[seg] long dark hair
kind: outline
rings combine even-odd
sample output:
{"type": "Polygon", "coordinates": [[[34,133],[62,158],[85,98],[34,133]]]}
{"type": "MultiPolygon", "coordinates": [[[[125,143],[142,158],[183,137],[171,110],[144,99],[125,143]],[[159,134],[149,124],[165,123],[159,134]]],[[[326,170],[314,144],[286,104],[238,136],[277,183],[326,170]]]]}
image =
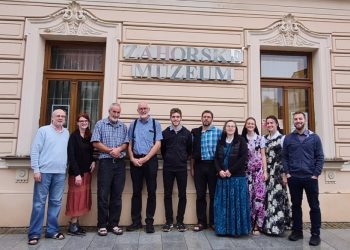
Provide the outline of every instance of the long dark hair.
{"type": "Polygon", "coordinates": [[[221,143],[225,143],[227,135],[226,128],[226,126],[229,122],[233,122],[235,125],[236,126],[234,134],[234,139],[238,138],[239,134],[238,135],[238,130],[236,122],[232,120],[229,120],[225,122],[223,126],[223,129],[221,137],[221,143]]]}
{"type": "MultiPolygon", "coordinates": [[[[85,112],[80,113],[77,117],[76,120],[77,124],[82,116],[84,118],[87,120],[88,120],[89,124],[90,125],[90,120],[89,115],[85,112]]],[[[85,131],[84,135],[84,139],[91,138],[92,134],[91,133],[90,127],[91,126],[89,126],[88,126],[85,131]]],[[[80,132],[79,131],[79,127],[77,127],[76,131],[80,132]]]]}
{"type": "Polygon", "coordinates": [[[266,117],[265,121],[267,122],[268,119],[270,119],[274,120],[277,125],[277,129],[279,132],[279,133],[283,134],[283,130],[280,128],[279,123],[277,117],[273,115],[270,115],[266,117]]]}
{"type": "Polygon", "coordinates": [[[251,117],[248,117],[245,121],[244,127],[243,127],[241,135],[248,143],[247,133],[248,133],[246,126],[248,120],[253,120],[255,124],[254,132],[258,135],[259,135],[259,131],[257,127],[257,124],[255,118],[251,117]]]}

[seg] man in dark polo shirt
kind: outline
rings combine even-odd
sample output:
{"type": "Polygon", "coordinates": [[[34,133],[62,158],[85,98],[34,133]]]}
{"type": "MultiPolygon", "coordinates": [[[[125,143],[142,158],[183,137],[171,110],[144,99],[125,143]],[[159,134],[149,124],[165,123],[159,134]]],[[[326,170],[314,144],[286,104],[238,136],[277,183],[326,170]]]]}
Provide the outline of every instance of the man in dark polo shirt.
{"type": "Polygon", "coordinates": [[[176,108],[170,109],[170,117],[171,125],[162,132],[163,136],[163,140],[161,142],[161,151],[163,158],[163,171],[164,193],[164,204],[165,208],[166,222],[162,229],[165,232],[169,232],[173,227],[173,215],[172,196],[174,180],[176,179],[178,190],[178,196],[179,198],[176,221],[176,226],[178,231],[182,232],[186,231],[186,227],[183,222],[184,220],[184,215],[186,207],[187,167],[187,162],[192,150],[192,137],[190,131],[181,125],[182,115],[181,109],[176,108]]]}
{"type": "Polygon", "coordinates": [[[93,146],[100,151],[98,173],[97,188],[98,216],[98,234],[101,236],[107,236],[107,230],[112,232],[117,235],[121,235],[123,233],[123,229],[119,227],[119,223],[122,206],[122,194],[125,183],[125,164],[124,160],[128,143],[127,128],[119,119],[121,111],[121,106],[117,103],[112,103],[109,109],[109,114],[108,118],[103,119],[97,122],[95,126],[91,140],[93,142],[93,146]]]}
{"type": "Polygon", "coordinates": [[[157,153],[161,147],[162,133],[160,123],[152,118],[149,113],[150,108],[147,102],[140,102],[138,105],[137,111],[140,117],[130,124],[128,133],[129,139],[129,144],[128,151],[130,159],[130,171],[133,188],[133,192],[131,206],[131,210],[132,224],[127,227],[127,231],[133,231],[142,228],[141,216],[142,202],[142,191],[144,178],[146,181],[148,195],[146,211],[146,217],[145,221],[146,225],[145,229],[146,233],[154,233],[153,219],[156,207],[156,196],[157,178],[158,164],[157,153]]]}

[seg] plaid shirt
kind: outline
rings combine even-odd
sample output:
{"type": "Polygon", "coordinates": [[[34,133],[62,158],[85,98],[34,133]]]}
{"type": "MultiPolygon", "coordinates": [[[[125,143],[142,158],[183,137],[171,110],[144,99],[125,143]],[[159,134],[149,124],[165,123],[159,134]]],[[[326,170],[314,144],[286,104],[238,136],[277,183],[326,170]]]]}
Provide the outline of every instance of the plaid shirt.
{"type": "MultiPolygon", "coordinates": [[[[106,146],[110,148],[122,146],[120,145],[124,144],[128,144],[127,128],[125,124],[119,121],[115,124],[111,123],[108,118],[106,118],[97,122],[94,129],[91,140],[91,142],[100,142],[104,144],[106,146]]],[[[114,158],[108,154],[100,152],[99,159],[110,158],[114,158]]],[[[124,150],[121,154],[121,158],[125,157],[126,153],[124,150]]]]}
{"type": "Polygon", "coordinates": [[[213,126],[204,132],[202,132],[201,139],[201,156],[202,160],[214,160],[215,157],[216,147],[219,140],[221,138],[222,130],[213,126]]]}

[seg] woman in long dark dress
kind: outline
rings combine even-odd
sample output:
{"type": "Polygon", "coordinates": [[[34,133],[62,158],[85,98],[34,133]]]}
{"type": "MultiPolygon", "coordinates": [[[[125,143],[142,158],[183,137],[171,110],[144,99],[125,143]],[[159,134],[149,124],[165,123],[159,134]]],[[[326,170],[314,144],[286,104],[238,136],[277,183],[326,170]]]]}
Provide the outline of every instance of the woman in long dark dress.
{"type": "Polygon", "coordinates": [[[290,227],[291,219],[291,212],[287,192],[287,180],[283,170],[282,159],[282,148],[284,136],[280,131],[277,118],[274,116],[268,116],[266,119],[266,126],[269,134],[265,136],[265,149],[267,164],[267,178],[266,185],[265,208],[265,218],[263,228],[264,233],[271,235],[282,235],[286,228],[290,227]]]}
{"type": "Polygon", "coordinates": [[[214,200],[214,210],[215,232],[219,235],[227,235],[236,236],[249,234],[251,230],[249,200],[249,196],[246,176],[245,172],[247,157],[247,146],[246,141],[239,136],[236,124],[234,121],[230,120],[225,123],[221,139],[218,143],[216,151],[215,163],[218,174],[218,178],[214,200]]]}
{"type": "Polygon", "coordinates": [[[91,210],[91,174],[94,170],[95,164],[93,157],[93,147],[90,141],[91,137],[91,133],[89,127],[90,119],[87,113],[80,113],[77,118],[77,128],[71,135],[69,139],[68,146],[69,177],[68,182],[68,191],[66,209],[66,215],[72,217],[68,229],[68,234],[73,235],[84,235],[85,231],[80,226],[78,221],[79,217],[87,213],[91,210]]]}

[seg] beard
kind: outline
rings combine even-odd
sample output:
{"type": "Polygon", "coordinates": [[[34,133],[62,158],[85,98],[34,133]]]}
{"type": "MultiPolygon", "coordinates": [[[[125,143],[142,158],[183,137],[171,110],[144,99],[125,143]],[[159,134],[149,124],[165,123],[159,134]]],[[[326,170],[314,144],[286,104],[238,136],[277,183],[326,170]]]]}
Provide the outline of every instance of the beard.
{"type": "Polygon", "coordinates": [[[297,130],[303,130],[305,126],[305,123],[301,124],[298,124],[294,125],[297,130]]]}
{"type": "Polygon", "coordinates": [[[208,121],[204,121],[202,122],[203,126],[210,126],[211,124],[212,123],[208,121]]]}

